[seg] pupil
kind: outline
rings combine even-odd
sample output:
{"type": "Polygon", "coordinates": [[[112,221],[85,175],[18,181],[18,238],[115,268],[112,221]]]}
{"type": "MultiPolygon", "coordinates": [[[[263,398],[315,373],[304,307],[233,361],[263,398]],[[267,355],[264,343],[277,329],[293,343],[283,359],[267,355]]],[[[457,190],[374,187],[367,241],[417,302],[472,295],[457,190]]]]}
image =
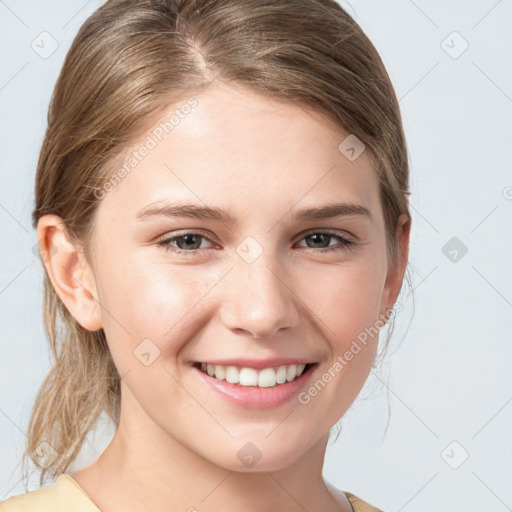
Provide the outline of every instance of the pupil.
{"type": "MultiPolygon", "coordinates": [[[[189,243],[191,238],[193,240],[195,237],[196,239],[196,235],[191,234],[187,234],[182,237],[185,242],[185,245],[187,245],[188,241],[189,243]]],[[[195,243],[193,248],[196,248],[195,245],[197,245],[197,239],[195,243]]],[[[189,248],[190,248],[190,246],[186,247],[189,248]]]]}
{"type": "Polygon", "coordinates": [[[326,235],[317,233],[319,234],[314,234],[309,237],[312,238],[314,244],[321,244],[323,240],[325,242],[324,238],[326,235]]]}

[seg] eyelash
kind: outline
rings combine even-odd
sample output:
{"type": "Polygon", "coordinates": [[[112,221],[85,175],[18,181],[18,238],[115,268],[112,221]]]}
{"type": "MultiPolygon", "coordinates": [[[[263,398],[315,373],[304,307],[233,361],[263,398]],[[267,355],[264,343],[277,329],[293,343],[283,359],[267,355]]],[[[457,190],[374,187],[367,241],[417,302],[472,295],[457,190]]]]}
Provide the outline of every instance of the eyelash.
{"type": "MultiPolygon", "coordinates": [[[[316,234],[326,235],[333,238],[337,238],[339,240],[340,246],[335,246],[330,248],[318,249],[306,247],[306,249],[311,249],[316,252],[325,253],[330,253],[343,250],[351,250],[356,243],[336,233],[328,231],[313,231],[305,234],[300,240],[316,234]]],[[[172,247],[171,243],[178,239],[182,238],[189,235],[197,235],[210,241],[206,236],[198,232],[187,232],[182,234],[163,239],[157,242],[158,247],[162,247],[166,250],[170,250],[178,254],[183,254],[192,255],[197,253],[201,249],[187,250],[172,247]]]]}

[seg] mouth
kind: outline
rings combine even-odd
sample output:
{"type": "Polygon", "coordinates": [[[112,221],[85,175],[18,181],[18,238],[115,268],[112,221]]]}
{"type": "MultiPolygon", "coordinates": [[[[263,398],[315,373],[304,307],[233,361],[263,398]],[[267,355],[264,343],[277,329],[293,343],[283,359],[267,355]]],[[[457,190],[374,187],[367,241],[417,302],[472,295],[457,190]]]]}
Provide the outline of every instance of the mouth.
{"type": "MultiPolygon", "coordinates": [[[[238,364],[243,366],[236,366],[232,364],[217,364],[205,362],[197,362],[192,365],[193,371],[206,387],[208,393],[212,393],[212,399],[217,401],[217,397],[238,407],[249,409],[271,409],[291,403],[308,384],[313,378],[318,362],[311,363],[296,361],[291,364],[283,364],[291,361],[248,361],[237,360],[238,364]],[[268,366],[274,363],[280,366],[268,366]]],[[[218,363],[228,363],[228,361],[218,361],[218,363]]]]}
{"type": "Polygon", "coordinates": [[[248,367],[215,364],[203,362],[197,362],[192,365],[203,373],[218,381],[223,381],[227,383],[241,388],[245,387],[262,388],[271,388],[285,386],[289,383],[294,382],[302,376],[309,374],[318,363],[287,364],[259,369],[248,367]]]}

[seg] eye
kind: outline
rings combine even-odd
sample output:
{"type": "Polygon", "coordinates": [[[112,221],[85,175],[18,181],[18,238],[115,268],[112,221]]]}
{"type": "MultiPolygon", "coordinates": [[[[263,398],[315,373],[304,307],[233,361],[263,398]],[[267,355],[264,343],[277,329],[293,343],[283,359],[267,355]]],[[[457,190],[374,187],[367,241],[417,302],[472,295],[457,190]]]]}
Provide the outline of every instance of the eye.
{"type": "Polygon", "coordinates": [[[327,248],[321,249],[315,252],[323,253],[350,249],[356,243],[336,233],[319,231],[315,232],[311,232],[303,236],[302,240],[308,240],[312,241],[313,246],[307,244],[307,248],[318,248],[318,245],[321,245],[333,239],[337,239],[339,243],[333,246],[327,245],[327,248]]]}
{"type": "MultiPolygon", "coordinates": [[[[321,231],[315,232],[311,232],[303,236],[302,240],[306,240],[306,246],[308,249],[319,249],[315,252],[323,253],[350,249],[356,243],[336,233],[321,231]],[[333,246],[327,242],[337,239],[338,243],[333,246]],[[326,248],[321,247],[327,243],[326,248]],[[307,243],[308,239],[311,243],[307,243]]],[[[210,240],[204,235],[197,232],[187,232],[180,235],[176,235],[162,239],[156,245],[179,254],[181,253],[191,255],[197,253],[199,249],[209,248],[203,246],[202,242],[210,240]]]]}
{"type": "Polygon", "coordinates": [[[177,253],[193,253],[197,249],[203,248],[201,241],[204,240],[209,240],[204,235],[194,232],[188,232],[181,235],[177,235],[160,240],[157,245],[166,249],[171,250],[177,253]],[[176,249],[174,244],[178,247],[176,249]]]}

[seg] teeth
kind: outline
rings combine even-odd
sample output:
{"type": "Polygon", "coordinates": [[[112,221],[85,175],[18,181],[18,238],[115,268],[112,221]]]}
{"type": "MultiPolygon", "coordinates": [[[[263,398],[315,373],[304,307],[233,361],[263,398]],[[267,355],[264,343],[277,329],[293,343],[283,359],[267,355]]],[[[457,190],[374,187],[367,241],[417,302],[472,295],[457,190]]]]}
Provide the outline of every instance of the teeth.
{"type": "Polygon", "coordinates": [[[277,378],[275,370],[272,368],[267,368],[262,370],[261,370],[258,376],[258,387],[272,387],[276,385],[277,378]]]}
{"type": "Polygon", "coordinates": [[[211,377],[214,377],[219,380],[224,380],[229,383],[244,386],[273,387],[277,385],[292,381],[302,374],[306,365],[302,364],[283,365],[276,368],[267,368],[263,369],[258,372],[256,369],[247,367],[239,368],[235,366],[225,366],[201,363],[201,370],[206,373],[211,377]]]}
{"type": "Polygon", "coordinates": [[[276,374],[276,380],[277,384],[281,384],[286,382],[287,373],[287,369],[286,366],[280,366],[276,374]]]}
{"type": "MultiPolygon", "coordinates": [[[[257,386],[259,382],[258,374],[256,370],[251,368],[242,368],[239,373],[239,381],[240,385],[247,386],[257,386]]],[[[235,366],[233,371],[237,371],[235,366]]]]}
{"type": "Polygon", "coordinates": [[[225,372],[225,378],[228,383],[237,384],[239,383],[239,372],[237,368],[233,366],[227,366],[225,372]]]}
{"type": "Polygon", "coordinates": [[[297,365],[290,365],[287,370],[287,377],[286,377],[288,382],[291,381],[296,377],[297,373],[297,365]]]}
{"type": "Polygon", "coordinates": [[[226,376],[226,372],[224,367],[219,365],[218,365],[216,366],[215,367],[215,378],[219,380],[225,380],[226,376]]]}

